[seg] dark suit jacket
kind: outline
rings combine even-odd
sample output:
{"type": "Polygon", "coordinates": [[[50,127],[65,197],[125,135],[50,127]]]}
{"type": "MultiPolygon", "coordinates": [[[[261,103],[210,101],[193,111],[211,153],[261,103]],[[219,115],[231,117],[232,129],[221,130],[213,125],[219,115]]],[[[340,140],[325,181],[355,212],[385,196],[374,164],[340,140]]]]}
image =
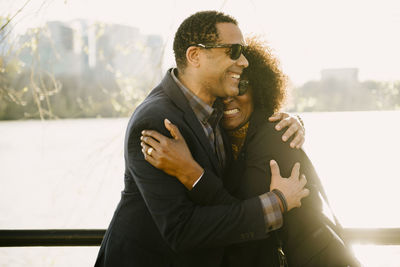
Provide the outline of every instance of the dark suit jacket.
{"type": "Polygon", "coordinates": [[[200,124],[181,91],[168,72],[161,82],[136,109],[128,124],[125,140],[125,185],[120,202],[104,237],[96,262],[96,266],[209,266],[220,266],[225,245],[264,238],[267,234],[261,204],[257,196],[243,201],[238,201],[227,193],[222,185],[222,171],[200,124]],[[176,179],[153,167],[145,161],[141,151],[140,138],[142,129],[154,129],[165,135],[170,136],[163,123],[165,117],[178,126],[187,143],[194,158],[205,170],[203,177],[193,190],[189,191],[176,179]],[[220,203],[210,207],[206,203],[220,203]]]}
{"type": "Polygon", "coordinates": [[[346,259],[347,253],[334,247],[339,242],[331,242],[336,236],[328,231],[318,231],[322,225],[331,224],[322,212],[322,199],[318,192],[321,187],[319,178],[311,162],[304,151],[290,148],[290,141],[285,143],[281,140],[283,131],[278,132],[274,129],[275,123],[270,123],[267,119],[271,114],[263,110],[255,110],[252,114],[248,131],[243,147],[237,161],[232,162],[223,184],[232,195],[241,199],[251,198],[269,191],[271,179],[271,173],[269,163],[272,159],[276,160],[280,168],[281,177],[290,177],[293,165],[299,161],[301,165],[301,173],[305,174],[307,179],[306,187],[310,189],[310,195],[302,200],[302,207],[293,209],[284,215],[284,226],[267,239],[247,242],[226,247],[223,266],[235,267],[248,266],[263,267],[280,265],[272,265],[278,259],[275,253],[277,246],[276,233],[283,243],[283,249],[287,254],[290,266],[301,266],[300,259],[308,264],[307,266],[331,266],[330,263],[338,263],[339,261],[331,257],[343,257],[343,266],[352,261],[346,259]],[[304,240],[313,235],[319,235],[309,247],[310,251],[303,257],[293,257],[296,248],[305,244],[304,240]],[[317,254],[312,258],[305,258],[324,249],[328,252],[324,254],[317,254]],[[332,254],[326,250],[333,250],[332,254]]]}

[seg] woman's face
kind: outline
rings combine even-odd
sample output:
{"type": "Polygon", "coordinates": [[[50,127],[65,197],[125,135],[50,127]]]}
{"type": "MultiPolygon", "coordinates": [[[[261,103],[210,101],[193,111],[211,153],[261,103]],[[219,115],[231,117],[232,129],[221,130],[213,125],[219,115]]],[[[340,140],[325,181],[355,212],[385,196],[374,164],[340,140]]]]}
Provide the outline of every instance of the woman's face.
{"type": "Polygon", "coordinates": [[[224,106],[223,123],[223,127],[228,130],[232,130],[237,129],[241,127],[248,122],[252,113],[254,109],[252,94],[252,90],[250,87],[245,94],[241,96],[230,97],[224,98],[223,102],[224,106]]]}

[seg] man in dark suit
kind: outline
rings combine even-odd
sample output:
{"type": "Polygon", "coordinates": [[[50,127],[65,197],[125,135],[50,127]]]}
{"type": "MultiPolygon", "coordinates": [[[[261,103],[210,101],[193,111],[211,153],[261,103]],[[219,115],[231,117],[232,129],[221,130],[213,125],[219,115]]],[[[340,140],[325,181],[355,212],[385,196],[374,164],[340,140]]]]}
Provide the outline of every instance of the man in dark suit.
{"type": "MultiPolygon", "coordinates": [[[[218,98],[237,95],[240,76],[249,63],[242,53],[244,39],[235,19],[215,11],[198,12],[186,19],[179,28],[174,39],[174,47],[177,69],[170,69],[161,82],[135,111],[128,124],[125,140],[125,187],[119,204],[103,240],[95,266],[220,266],[224,247],[230,244],[266,238],[269,232],[282,226],[282,208],[283,204],[275,194],[271,192],[242,201],[236,200],[224,190],[221,179],[224,165],[229,161],[230,154],[224,145],[222,132],[218,123],[221,116],[218,98]],[[198,177],[197,182],[183,185],[175,178],[151,166],[144,158],[141,147],[140,136],[143,129],[154,129],[165,135],[170,136],[164,126],[164,118],[168,118],[179,128],[187,143],[192,155],[199,165],[196,171],[189,174],[188,181],[193,181],[193,177],[198,177]],[[209,206],[194,203],[214,203],[220,205],[209,206]]],[[[295,173],[291,180],[276,176],[277,186],[283,193],[290,209],[308,194],[303,181],[298,181],[299,174],[295,173]]],[[[151,157],[151,149],[146,152],[151,157]]]]}

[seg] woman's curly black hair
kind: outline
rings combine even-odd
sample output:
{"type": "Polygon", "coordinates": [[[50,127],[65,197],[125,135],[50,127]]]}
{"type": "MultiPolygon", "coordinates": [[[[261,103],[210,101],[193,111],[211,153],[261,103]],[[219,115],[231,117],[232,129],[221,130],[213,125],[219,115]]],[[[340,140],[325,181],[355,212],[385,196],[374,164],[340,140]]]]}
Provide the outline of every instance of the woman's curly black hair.
{"type": "Polygon", "coordinates": [[[264,109],[268,112],[274,112],[280,109],[286,97],[286,92],[287,76],[281,71],[279,61],[272,54],[270,48],[256,37],[246,38],[247,46],[245,50],[245,56],[249,62],[249,66],[244,70],[242,76],[248,80],[253,92],[253,98],[255,109],[264,109]]]}
{"type": "Polygon", "coordinates": [[[184,20],[179,27],[175,35],[173,44],[173,48],[175,56],[176,63],[178,68],[182,71],[186,68],[186,50],[190,45],[203,43],[204,44],[216,43],[219,37],[218,32],[216,26],[217,23],[232,23],[236,25],[238,24],[235,19],[223,13],[215,11],[202,11],[194,14],[184,20]]]}

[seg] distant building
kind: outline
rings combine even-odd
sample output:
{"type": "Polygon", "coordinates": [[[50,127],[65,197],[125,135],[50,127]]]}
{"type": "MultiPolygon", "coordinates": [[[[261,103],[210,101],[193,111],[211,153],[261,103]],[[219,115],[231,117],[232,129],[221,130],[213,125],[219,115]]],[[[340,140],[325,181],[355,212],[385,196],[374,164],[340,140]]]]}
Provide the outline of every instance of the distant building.
{"type": "Polygon", "coordinates": [[[75,31],[67,24],[57,21],[50,21],[46,23],[45,27],[39,30],[33,29],[28,29],[26,33],[20,37],[19,43],[24,47],[20,55],[20,59],[28,66],[34,65],[55,75],[63,74],[70,75],[76,75],[86,70],[87,64],[87,58],[83,56],[75,47],[76,43],[75,41],[76,35],[75,31]]]}
{"type": "Polygon", "coordinates": [[[113,24],[95,23],[91,24],[84,20],[75,20],[70,22],[51,21],[47,22],[44,28],[39,31],[35,30],[28,30],[20,39],[21,44],[27,42],[31,42],[31,39],[36,36],[37,42],[36,53],[32,53],[32,49],[27,48],[21,54],[21,58],[26,65],[34,64],[35,60],[40,58],[40,67],[45,70],[56,75],[62,74],[67,75],[76,75],[91,70],[98,72],[99,76],[104,71],[109,71],[116,75],[137,75],[143,78],[156,74],[158,76],[161,69],[159,66],[162,58],[162,48],[163,44],[161,36],[155,35],[147,35],[141,34],[138,28],[123,25],[113,24]]]}
{"type": "Polygon", "coordinates": [[[341,111],[362,110],[364,107],[365,92],[360,85],[358,78],[358,68],[339,68],[335,69],[325,69],[321,71],[321,80],[319,84],[320,90],[313,95],[318,97],[318,106],[316,110],[335,111],[341,111]]]}
{"type": "Polygon", "coordinates": [[[324,82],[328,81],[332,81],[332,80],[349,84],[353,84],[358,83],[358,68],[339,68],[335,69],[325,69],[321,71],[321,81],[324,82]]]}

